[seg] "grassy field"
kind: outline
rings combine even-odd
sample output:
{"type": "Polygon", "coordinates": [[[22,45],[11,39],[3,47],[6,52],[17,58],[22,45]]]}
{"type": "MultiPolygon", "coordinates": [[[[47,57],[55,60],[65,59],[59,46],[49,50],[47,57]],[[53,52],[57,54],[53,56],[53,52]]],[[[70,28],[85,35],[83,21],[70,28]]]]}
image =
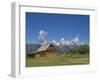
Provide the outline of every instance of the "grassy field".
{"type": "Polygon", "coordinates": [[[36,67],[39,66],[37,67],[42,66],[52,66],[65,65],[72,65],[85,64],[89,64],[89,55],[87,54],[65,54],[60,56],[52,55],[54,54],[44,57],[39,57],[35,58],[27,56],[26,59],[26,67],[36,67]]]}

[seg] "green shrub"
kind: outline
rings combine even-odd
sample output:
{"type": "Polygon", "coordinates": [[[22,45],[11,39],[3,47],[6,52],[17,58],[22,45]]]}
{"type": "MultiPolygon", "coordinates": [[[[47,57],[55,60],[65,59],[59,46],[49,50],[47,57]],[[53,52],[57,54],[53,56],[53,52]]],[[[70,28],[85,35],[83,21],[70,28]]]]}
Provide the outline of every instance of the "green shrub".
{"type": "Polygon", "coordinates": [[[69,54],[74,54],[78,53],[83,54],[89,54],[89,46],[87,45],[82,45],[78,48],[72,48],[67,51],[66,54],[71,53],[69,54]]]}
{"type": "Polygon", "coordinates": [[[78,50],[78,51],[80,54],[84,54],[89,53],[89,46],[87,45],[81,45],[78,50]]]}

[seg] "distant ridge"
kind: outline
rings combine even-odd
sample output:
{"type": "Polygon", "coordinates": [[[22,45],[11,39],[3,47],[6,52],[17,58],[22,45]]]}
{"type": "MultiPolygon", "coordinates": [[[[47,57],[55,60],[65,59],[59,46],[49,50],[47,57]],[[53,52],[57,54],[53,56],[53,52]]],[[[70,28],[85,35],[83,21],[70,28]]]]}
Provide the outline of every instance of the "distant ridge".
{"type": "MultiPolygon", "coordinates": [[[[31,44],[26,44],[26,53],[29,54],[37,52],[37,48],[38,49],[42,46],[40,44],[30,43],[31,44]]],[[[74,48],[79,48],[81,46],[74,43],[75,44],[71,45],[65,46],[67,45],[63,46],[59,46],[52,44],[55,49],[62,52],[67,52],[69,49],[74,48]]]]}

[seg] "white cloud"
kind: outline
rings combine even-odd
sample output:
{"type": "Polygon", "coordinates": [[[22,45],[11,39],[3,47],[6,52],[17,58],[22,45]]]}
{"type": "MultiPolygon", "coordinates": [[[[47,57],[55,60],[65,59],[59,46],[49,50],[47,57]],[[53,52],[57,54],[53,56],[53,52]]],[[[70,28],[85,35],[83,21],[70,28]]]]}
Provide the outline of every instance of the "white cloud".
{"type": "Polygon", "coordinates": [[[64,46],[80,46],[81,45],[79,37],[76,36],[76,37],[71,40],[66,40],[63,38],[62,37],[59,41],[53,40],[52,39],[51,43],[57,46],[63,47],[64,46]]]}
{"type": "Polygon", "coordinates": [[[58,41],[56,44],[58,47],[60,45],[58,41]]]}
{"type": "Polygon", "coordinates": [[[79,37],[77,35],[73,40],[73,41],[78,42],[80,41],[79,37]]]}
{"type": "Polygon", "coordinates": [[[72,40],[76,45],[80,46],[81,45],[80,40],[78,36],[77,36],[72,40]]]}
{"type": "Polygon", "coordinates": [[[42,30],[40,30],[39,33],[39,42],[42,44],[46,44],[47,42],[46,38],[47,32],[46,32],[42,30]]]}
{"type": "Polygon", "coordinates": [[[60,38],[62,39],[59,41],[60,46],[65,46],[66,44],[66,42],[64,38],[60,38]]]}
{"type": "Polygon", "coordinates": [[[40,30],[39,33],[39,40],[40,44],[44,44],[51,43],[55,45],[56,46],[61,46],[59,47],[68,46],[75,46],[73,45],[77,46],[75,45],[79,46],[84,44],[85,43],[80,43],[80,41],[79,36],[77,36],[71,40],[66,40],[63,38],[62,38],[58,41],[55,40],[49,41],[48,42],[46,38],[47,32],[43,31],[45,30],[40,30]]]}
{"type": "Polygon", "coordinates": [[[60,42],[59,40],[59,44],[61,47],[66,46],[77,46],[75,45],[80,46],[81,45],[80,40],[78,36],[77,36],[71,40],[66,40],[63,38],[61,38],[60,42]]]}
{"type": "Polygon", "coordinates": [[[55,46],[59,46],[60,45],[59,42],[55,41],[57,40],[53,40],[49,42],[55,45],[55,46]]]}
{"type": "Polygon", "coordinates": [[[67,40],[66,42],[66,46],[72,45],[72,42],[67,40]]]}
{"type": "Polygon", "coordinates": [[[55,44],[56,44],[56,41],[55,40],[51,41],[55,44]]]}

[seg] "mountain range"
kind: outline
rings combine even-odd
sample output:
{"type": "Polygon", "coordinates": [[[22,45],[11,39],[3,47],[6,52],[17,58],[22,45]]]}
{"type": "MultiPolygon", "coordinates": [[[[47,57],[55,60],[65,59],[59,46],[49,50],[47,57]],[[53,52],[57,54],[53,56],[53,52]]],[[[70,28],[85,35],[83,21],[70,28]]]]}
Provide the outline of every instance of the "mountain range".
{"type": "MultiPolygon", "coordinates": [[[[47,43],[51,43],[55,49],[62,52],[66,52],[70,49],[72,48],[76,48],[80,47],[81,44],[79,40],[75,39],[70,41],[66,41],[63,39],[62,38],[59,42],[51,41],[47,43]]],[[[29,43],[31,44],[26,44],[26,52],[27,54],[36,52],[38,48],[39,49],[41,46],[41,44],[33,43],[29,43]]],[[[42,43],[42,45],[43,45],[43,44],[42,43]]]]}

